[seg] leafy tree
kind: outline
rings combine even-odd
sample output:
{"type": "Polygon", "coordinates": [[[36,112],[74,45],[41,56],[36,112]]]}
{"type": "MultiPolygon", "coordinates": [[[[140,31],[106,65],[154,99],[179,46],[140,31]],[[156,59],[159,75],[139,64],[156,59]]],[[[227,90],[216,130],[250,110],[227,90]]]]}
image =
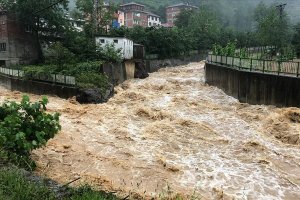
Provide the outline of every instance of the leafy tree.
{"type": "Polygon", "coordinates": [[[117,10],[117,6],[114,3],[110,2],[109,5],[105,5],[104,0],[93,1],[95,0],[77,0],[76,2],[76,6],[78,10],[82,17],[80,17],[90,23],[85,28],[85,29],[89,29],[88,31],[94,34],[103,34],[108,32],[108,27],[112,24],[112,20],[115,18],[115,14],[117,10]]]}
{"type": "Polygon", "coordinates": [[[294,28],[295,34],[293,36],[292,45],[293,43],[296,53],[297,57],[300,58],[300,23],[298,23],[294,28]]]}
{"type": "Polygon", "coordinates": [[[176,16],[175,25],[176,26],[179,28],[186,28],[189,24],[191,18],[195,13],[195,11],[193,10],[182,10],[178,16],[176,16]]]}
{"type": "Polygon", "coordinates": [[[65,48],[61,42],[57,42],[53,44],[47,49],[47,50],[45,54],[46,60],[48,63],[53,64],[60,66],[65,63],[72,63],[76,62],[76,58],[74,53],[70,52],[66,47],[65,48]]]}
{"type": "Polygon", "coordinates": [[[191,16],[187,30],[193,35],[195,43],[195,48],[198,49],[209,49],[212,45],[218,38],[219,33],[220,35],[220,26],[219,22],[214,14],[210,11],[204,7],[203,7],[197,12],[191,16]]]}
{"type": "Polygon", "coordinates": [[[269,46],[275,46],[280,50],[285,46],[286,46],[290,43],[291,33],[289,21],[288,17],[286,12],[285,11],[281,17],[278,10],[274,5],[273,5],[269,7],[262,3],[260,3],[257,7],[255,13],[255,18],[257,25],[257,31],[258,37],[262,45],[269,46]]]}

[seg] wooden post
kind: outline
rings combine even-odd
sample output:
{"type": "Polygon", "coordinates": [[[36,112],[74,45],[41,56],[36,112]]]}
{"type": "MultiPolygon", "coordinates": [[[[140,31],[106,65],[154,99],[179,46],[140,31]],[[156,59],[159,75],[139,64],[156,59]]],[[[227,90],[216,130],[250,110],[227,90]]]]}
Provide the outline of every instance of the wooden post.
{"type": "Polygon", "coordinates": [[[263,74],[265,71],[265,60],[263,60],[263,74]]]}
{"type": "Polygon", "coordinates": [[[299,70],[300,66],[300,63],[298,61],[297,72],[297,77],[299,77],[299,72],[300,68],[299,70]]]}
{"type": "Polygon", "coordinates": [[[253,61],[251,57],[250,60],[250,71],[252,71],[252,66],[253,68],[252,64],[253,66],[253,61]]]}

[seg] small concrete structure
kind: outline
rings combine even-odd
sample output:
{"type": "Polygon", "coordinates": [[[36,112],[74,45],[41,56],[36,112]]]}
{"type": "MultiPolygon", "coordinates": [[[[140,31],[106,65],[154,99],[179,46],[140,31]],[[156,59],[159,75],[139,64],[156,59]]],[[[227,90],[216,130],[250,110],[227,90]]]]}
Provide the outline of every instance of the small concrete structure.
{"type": "Polygon", "coordinates": [[[113,37],[101,36],[97,36],[96,39],[96,45],[98,45],[102,47],[105,47],[105,45],[109,45],[113,44],[114,45],[116,50],[121,49],[122,49],[122,58],[126,60],[134,59],[133,58],[133,45],[134,45],[133,41],[124,37],[113,37]]]}

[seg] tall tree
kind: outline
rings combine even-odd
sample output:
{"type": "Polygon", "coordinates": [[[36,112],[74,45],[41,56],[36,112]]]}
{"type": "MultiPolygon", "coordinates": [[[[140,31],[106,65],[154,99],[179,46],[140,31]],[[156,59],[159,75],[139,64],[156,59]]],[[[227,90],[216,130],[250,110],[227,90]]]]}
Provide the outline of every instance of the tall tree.
{"type": "Polygon", "coordinates": [[[297,56],[297,58],[300,58],[300,23],[299,23],[294,27],[295,33],[293,37],[292,43],[294,46],[297,56]]]}
{"type": "Polygon", "coordinates": [[[290,26],[289,19],[286,12],[284,12],[281,16],[275,5],[273,5],[269,7],[264,4],[265,3],[260,3],[257,7],[255,13],[255,20],[257,24],[257,31],[259,40],[261,41],[262,45],[271,45],[276,46],[279,50],[290,43],[291,34],[291,30],[290,26]]]}
{"type": "Polygon", "coordinates": [[[107,33],[108,29],[108,27],[112,25],[112,21],[115,17],[116,12],[117,10],[117,6],[113,3],[106,4],[103,0],[77,0],[76,2],[76,6],[80,13],[82,17],[80,17],[88,22],[87,28],[94,34],[102,34],[107,33]]]}

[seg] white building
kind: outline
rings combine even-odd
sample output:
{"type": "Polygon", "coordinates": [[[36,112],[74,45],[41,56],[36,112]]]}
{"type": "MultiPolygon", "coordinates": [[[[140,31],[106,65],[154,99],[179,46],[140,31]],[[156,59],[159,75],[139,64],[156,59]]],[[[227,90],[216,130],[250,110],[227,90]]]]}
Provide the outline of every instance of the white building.
{"type": "Polygon", "coordinates": [[[160,16],[157,15],[152,13],[148,13],[148,27],[152,27],[161,26],[161,23],[160,16]]]}
{"type": "Polygon", "coordinates": [[[85,22],[84,20],[69,18],[69,21],[71,24],[75,29],[76,30],[79,32],[82,32],[83,31],[83,27],[85,23],[85,22]]]}
{"type": "Polygon", "coordinates": [[[128,39],[124,37],[111,37],[103,36],[99,36],[97,37],[96,38],[96,45],[98,45],[102,47],[106,47],[104,46],[107,45],[114,44],[116,50],[121,49],[122,57],[122,58],[127,60],[132,59],[133,59],[133,45],[134,45],[133,41],[128,39]]]}

